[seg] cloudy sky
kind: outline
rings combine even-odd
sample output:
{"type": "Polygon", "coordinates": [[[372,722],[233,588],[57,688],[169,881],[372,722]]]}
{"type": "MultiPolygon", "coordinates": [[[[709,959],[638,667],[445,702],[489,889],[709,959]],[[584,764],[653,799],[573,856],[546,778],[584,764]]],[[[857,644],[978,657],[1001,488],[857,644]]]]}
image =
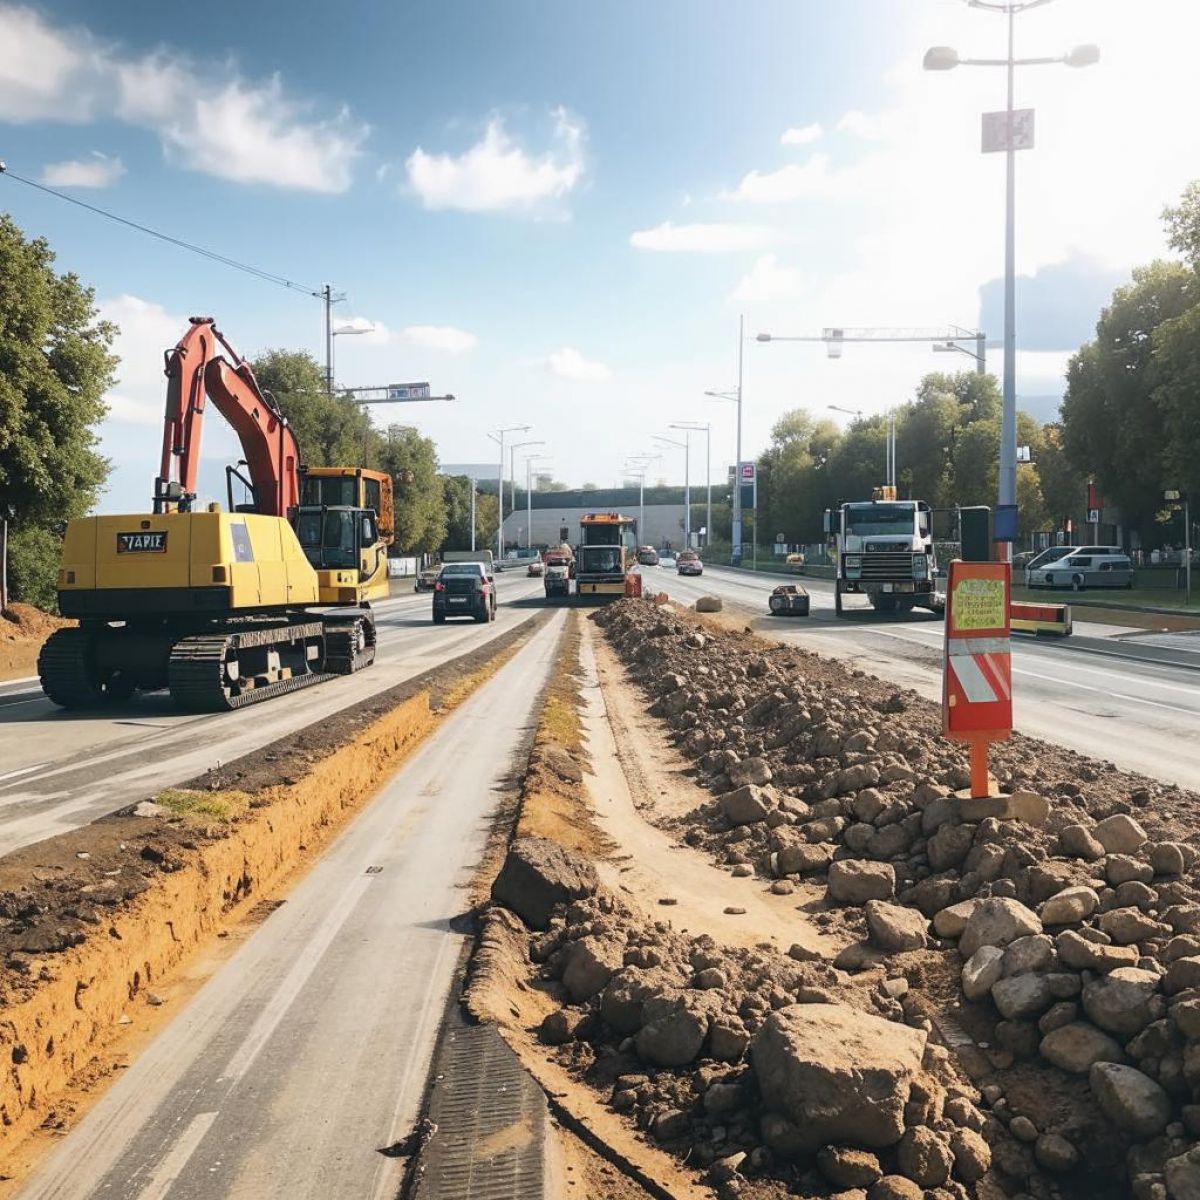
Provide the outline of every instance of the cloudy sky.
{"type": "MultiPolygon", "coordinates": [[[[714,477],[733,459],[733,407],[702,395],[735,384],[739,313],[748,333],[812,334],[828,326],[972,326],[1002,336],[1003,160],[980,152],[980,113],[1003,104],[1003,73],[989,68],[923,73],[923,50],[940,43],[975,58],[1003,53],[1003,19],[954,0],[613,0],[591,5],[532,0],[445,0],[440,4],[212,0],[195,21],[160,3],[6,5],[0,0],[0,154],[13,172],[315,289],[328,280],[346,294],[338,324],[371,324],[372,334],[337,338],[337,379],[350,386],[426,379],[457,403],[389,410],[434,437],[444,462],[491,460],[490,427],[530,423],[559,479],[609,484],[674,421],[711,422],[714,477]]],[[[1101,304],[1134,264],[1164,252],[1159,213],[1200,170],[1200,127],[1191,119],[1200,7],[1194,0],[1058,0],[1019,19],[1018,54],[1051,55],[1090,41],[1102,47],[1097,67],[1034,66],[1019,73],[1017,104],[1036,108],[1036,148],[1018,156],[1019,391],[1051,412],[1067,356],[1089,334],[1101,304]]],[[[161,356],[195,313],[212,314],[245,355],[276,346],[324,352],[320,303],[159,243],[0,176],[0,207],[57,249],[59,265],[94,285],[102,311],[120,324],[122,364],[103,441],[116,466],[104,509],[144,508],[156,462],[162,399],[161,356]]],[[[778,414],[795,405],[879,411],[906,398],[924,371],[972,364],[921,346],[853,345],[835,362],[817,345],[748,342],[745,357],[745,454],[760,451],[778,414]]],[[[235,447],[212,423],[207,480],[235,447]]],[[[682,481],[682,454],[667,448],[652,473],[682,481]]]]}

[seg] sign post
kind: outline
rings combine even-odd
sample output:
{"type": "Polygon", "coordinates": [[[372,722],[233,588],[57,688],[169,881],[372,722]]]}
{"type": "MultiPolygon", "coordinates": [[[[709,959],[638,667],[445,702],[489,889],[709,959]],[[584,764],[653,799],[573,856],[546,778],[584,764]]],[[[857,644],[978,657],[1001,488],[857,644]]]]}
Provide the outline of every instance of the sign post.
{"type": "Polygon", "coordinates": [[[945,736],[970,744],[971,797],[989,796],[988,744],[1008,738],[1012,729],[1012,704],[1010,632],[1011,564],[1004,562],[966,562],[954,559],[949,565],[946,606],[943,694],[943,727],[945,736]]]}

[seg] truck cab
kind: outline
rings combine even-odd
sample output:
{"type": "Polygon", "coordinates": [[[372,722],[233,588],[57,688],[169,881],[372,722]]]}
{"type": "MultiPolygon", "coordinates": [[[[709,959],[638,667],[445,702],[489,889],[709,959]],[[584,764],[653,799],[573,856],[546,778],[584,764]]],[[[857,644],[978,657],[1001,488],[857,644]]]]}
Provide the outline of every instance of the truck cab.
{"type": "Polygon", "coordinates": [[[825,530],[836,547],[836,575],[835,608],[839,617],[842,613],[842,597],[847,594],[864,594],[877,612],[907,612],[918,606],[941,612],[942,600],[935,587],[936,563],[932,535],[930,506],[922,501],[895,499],[895,488],[879,488],[869,501],[846,502],[825,512],[825,530]]]}

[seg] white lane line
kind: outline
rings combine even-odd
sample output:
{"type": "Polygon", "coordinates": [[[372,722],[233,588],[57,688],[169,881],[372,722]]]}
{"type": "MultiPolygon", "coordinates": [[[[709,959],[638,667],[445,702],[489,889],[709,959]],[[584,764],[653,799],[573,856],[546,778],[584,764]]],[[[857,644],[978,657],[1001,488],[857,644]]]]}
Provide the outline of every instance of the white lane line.
{"type": "Polygon", "coordinates": [[[188,1161],[218,1116],[218,1112],[212,1111],[198,1114],[193,1118],[171,1150],[162,1160],[145,1187],[138,1195],[138,1200],[164,1200],[172,1186],[182,1172],[188,1161]]]}
{"type": "Polygon", "coordinates": [[[1024,675],[1051,683],[1069,687],[1132,703],[1163,709],[1178,715],[1191,715],[1190,710],[1176,705],[1161,703],[1122,693],[1116,692],[1106,688],[1099,688],[1060,679],[1054,676],[1046,675],[1014,667],[1013,675],[1024,675]]]}
{"type": "Polygon", "coordinates": [[[308,942],[279,986],[265,1005],[245,1038],[230,1058],[219,1079],[233,1085],[243,1077],[296,998],[306,981],[373,879],[372,876],[361,875],[344,891],[308,942]]]}
{"type": "Polygon", "coordinates": [[[46,702],[46,696],[37,696],[30,699],[14,701],[6,701],[0,702],[0,708],[14,707],[19,706],[46,702]]]}
{"type": "Polygon", "coordinates": [[[36,771],[48,765],[48,763],[39,763],[23,768],[11,771],[0,775],[0,783],[26,775],[36,771]]]}

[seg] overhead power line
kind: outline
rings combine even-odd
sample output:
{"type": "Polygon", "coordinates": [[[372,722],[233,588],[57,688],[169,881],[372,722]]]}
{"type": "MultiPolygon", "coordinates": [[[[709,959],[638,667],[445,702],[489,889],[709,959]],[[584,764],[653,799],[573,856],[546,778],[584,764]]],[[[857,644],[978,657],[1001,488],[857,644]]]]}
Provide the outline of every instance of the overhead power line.
{"type": "Polygon", "coordinates": [[[242,272],[266,282],[321,299],[328,300],[325,288],[313,288],[214,251],[161,232],[21,176],[9,170],[4,162],[0,161],[0,175],[6,177],[112,221],[220,264],[242,272]]]}

